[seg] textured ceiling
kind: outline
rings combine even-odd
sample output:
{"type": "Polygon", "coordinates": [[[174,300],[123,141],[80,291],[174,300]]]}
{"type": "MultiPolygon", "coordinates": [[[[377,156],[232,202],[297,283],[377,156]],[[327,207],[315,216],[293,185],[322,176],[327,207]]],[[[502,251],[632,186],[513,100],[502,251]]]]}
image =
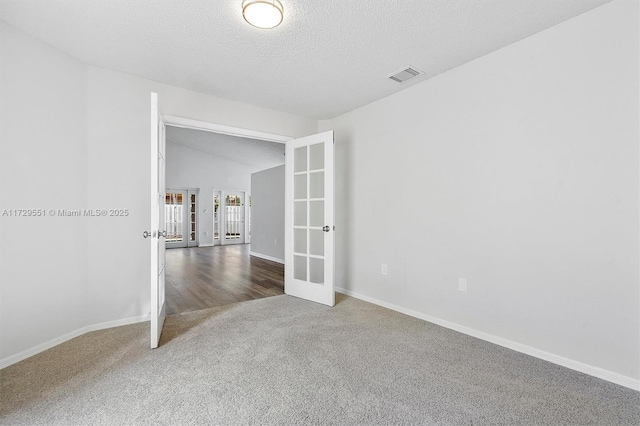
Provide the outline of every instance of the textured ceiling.
{"type": "Polygon", "coordinates": [[[391,94],[512,43],[610,1],[605,0],[282,0],[285,10],[284,23],[272,30],[261,30],[244,23],[239,0],[0,0],[0,19],[87,63],[226,98],[318,119],[330,118],[391,94]],[[407,65],[412,65],[426,74],[402,85],[384,78],[407,65]]]}
{"type": "Polygon", "coordinates": [[[284,164],[285,145],[281,143],[270,142],[197,130],[167,126],[166,133],[167,142],[183,146],[253,167],[257,170],[263,170],[284,164]]]}

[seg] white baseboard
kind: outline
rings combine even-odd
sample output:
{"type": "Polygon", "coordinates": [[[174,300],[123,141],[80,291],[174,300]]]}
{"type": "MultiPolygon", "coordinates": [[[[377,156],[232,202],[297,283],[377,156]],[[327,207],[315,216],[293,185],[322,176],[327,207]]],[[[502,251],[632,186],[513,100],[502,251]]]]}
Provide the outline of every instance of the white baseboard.
{"type": "Polygon", "coordinates": [[[283,264],[284,266],[285,263],[283,259],[280,259],[266,255],[259,253],[255,253],[257,252],[250,251],[250,256],[252,256],[268,260],[278,263],[283,264]]]}
{"type": "Polygon", "coordinates": [[[87,326],[81,328],[25,350],[0,360],[0,369],[4,368],[58,345],[74,338],[90,332],[109,328],[132,324],[142,322],[149,321],[149,315],[140,316],[127,318],[95,324],[87,326]]]}
{"type": "Polygon", "coordinates": [[[143,322],[150,321],[150,314],[120,319],[87,326],[85,333],[88,332],[111,328],[121,326],[133,324],[143,322]]]}
{"type": "Polygon", "coordinates": [[[213,244],[199,244],[198,247],[212,247],[216,244],[211,243],[213,244]]]}
{"type": "Polygon", "coordinates": [[[389,303],[346,289],[336,287],[337,292],[411,316],[420,319],[493,343],[540,359],[614,383],[631,389],[640,391],[640,380],[635,379],[627,376],[557,355],[532,347],[471,328],[396,305],[389,303]]]}

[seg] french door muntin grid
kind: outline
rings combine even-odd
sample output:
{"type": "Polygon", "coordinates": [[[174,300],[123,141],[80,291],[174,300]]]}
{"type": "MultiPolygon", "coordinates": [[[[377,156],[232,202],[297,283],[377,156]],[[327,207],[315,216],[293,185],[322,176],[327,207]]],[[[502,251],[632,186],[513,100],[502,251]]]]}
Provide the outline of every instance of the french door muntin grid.
{"type": "Polygon", "coordinates": [[[324,284],[324,180],[324,142],[312,145],[296,148],[294,154],[294,252],[293,278],[317,284],[324,284]]]}

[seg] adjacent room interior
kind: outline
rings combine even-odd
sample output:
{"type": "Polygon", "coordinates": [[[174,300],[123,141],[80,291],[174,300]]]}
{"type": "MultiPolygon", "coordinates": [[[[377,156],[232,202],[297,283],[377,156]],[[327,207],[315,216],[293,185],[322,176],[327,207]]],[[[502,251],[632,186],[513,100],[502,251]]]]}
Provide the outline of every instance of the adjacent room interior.
{"type": "Polygon", "coordinates": [[[284,144],[190,128],[166,126],[166,172],[165,227],[167,231],[166,244],[166,290],[167,314],[176,314],[271,296],[284,294],[284,144]]]}

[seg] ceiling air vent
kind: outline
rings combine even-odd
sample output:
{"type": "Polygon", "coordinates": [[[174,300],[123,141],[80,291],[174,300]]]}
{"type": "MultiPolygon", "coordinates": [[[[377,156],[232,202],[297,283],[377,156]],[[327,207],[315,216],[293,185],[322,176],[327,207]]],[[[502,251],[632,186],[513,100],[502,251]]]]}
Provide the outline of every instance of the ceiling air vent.
{"type": "Polygon", "coordinates": [[[403,83],[421,74],[421,72],[411,67],[406,68],[401,70],[389,76],[388,78],[399,83],[403,83]]]}

